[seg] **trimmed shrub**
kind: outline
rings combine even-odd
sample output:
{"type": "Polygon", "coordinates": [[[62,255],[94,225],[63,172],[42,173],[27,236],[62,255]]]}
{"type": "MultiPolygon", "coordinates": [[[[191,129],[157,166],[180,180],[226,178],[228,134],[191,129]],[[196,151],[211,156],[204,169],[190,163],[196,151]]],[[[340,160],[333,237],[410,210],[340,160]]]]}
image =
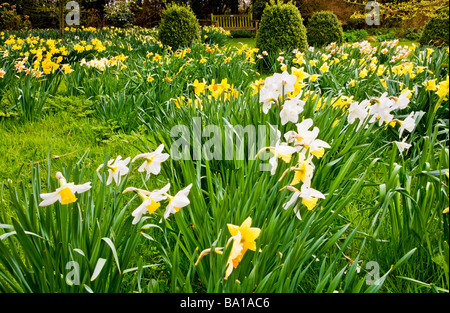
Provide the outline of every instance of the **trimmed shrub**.
{"type": "Polygon", "coordinates": [[[276,3],[272,0],[265,8],[262,15],[260,24],[256,38],[256,47],[262,51],[266,51],[270,54],[275,54],[281,51],[290,51],[294,49],[305,51],[308,47],[306,35],[306,29],[303,24],[303,20],[297,7],[290,2],[285,4],[280,2],[276,3]]]}
{"type": "Polygon", "coordinates": [[[179,48],[189,46],[194,41],[200,40],[200,28],[198,20],[190,7],[186,5],[169,4],[165,10],[164,10],[161,22],[159,26],[159,39],[163,45],[172,47],[175,50],[179,48]]]}
{"type": "Polygon", "coordinates": [[[426,25],[423,30],[422,35],[419,41],[421,45],[445,46],[449,46],[449,12],[446,8],[436,11],[436,17],[431,18],[426,25]]]}
{"type": "Polygon", "coordinates": [[[309,44],[313,46],[324,46],[334,42],[340,46],[344,41],[344,35],[341,23],[340,22],[335,14],[329,11],[316,12],[308,21],[307,28],[307,39],[309,44]]]}

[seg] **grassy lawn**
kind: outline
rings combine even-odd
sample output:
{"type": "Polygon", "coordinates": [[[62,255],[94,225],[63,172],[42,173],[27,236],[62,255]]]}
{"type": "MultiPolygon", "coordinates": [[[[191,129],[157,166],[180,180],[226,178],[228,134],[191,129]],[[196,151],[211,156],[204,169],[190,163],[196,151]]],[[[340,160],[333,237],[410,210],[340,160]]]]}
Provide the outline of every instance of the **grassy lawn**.
{"type": "Polygon", "coordinates": [[[231,38],[227,40],[227,45],[230,46],[239,48],[242,44],[245,44],[252,48],[255,48],[256,46],[256,38],[231,38]]]}

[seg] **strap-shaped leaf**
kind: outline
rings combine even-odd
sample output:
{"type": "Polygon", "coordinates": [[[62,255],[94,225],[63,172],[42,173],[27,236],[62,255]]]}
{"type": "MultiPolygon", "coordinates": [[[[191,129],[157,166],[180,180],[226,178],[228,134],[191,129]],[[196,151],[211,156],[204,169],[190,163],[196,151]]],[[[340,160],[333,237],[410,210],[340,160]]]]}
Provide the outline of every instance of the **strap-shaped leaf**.
{"type": "Polygon", "coordinates": [[[104,237],[101,239],[103,240],[108,244],[111,249],[113,253],[114,258],[117,265],[117,267],[119,271],[120,274],[121,272],[120,266],[119,262],[117,252],[115,248],[115,246],[113,242],[112,242],[110,238],[104,237]]]}
{"type": "Polygon", "coordinates": [[[106,262],[106,259],[102,258],[99,258],[97,262],[96,267],[95,266],[94,272],[91,278],[91,281],[93,281],[97,278],[101,271],[103,267],[106,262]]]}

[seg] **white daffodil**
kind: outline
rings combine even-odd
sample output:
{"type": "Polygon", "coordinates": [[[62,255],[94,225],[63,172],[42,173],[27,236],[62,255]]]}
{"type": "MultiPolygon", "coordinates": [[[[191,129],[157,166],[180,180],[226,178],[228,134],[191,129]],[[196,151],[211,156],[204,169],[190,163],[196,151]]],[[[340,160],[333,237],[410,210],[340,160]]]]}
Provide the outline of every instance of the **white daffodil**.
{"type": "Polygon", "coordinates": [[[143,215],[148,212],[150,215],[156,211],[161,205],[159,202],[168,198],[165,195],[168,191],[170,187],[170,183],[166,185],[166,186],[159,190],[155,190],[151,192],[133,187],[129,187],[124,190],[123,193],[128,192],[135,192],[138,194],[142,201],[141,205],[133,211],[131,215],[134,217],[132,224],[137,224],[143,215]]]}
{"type": "Polygon", "coordinates": [[[404,90],[398,98],[393,106],[393,109],[403,109],[407,108],[410,101],[410,97],[411,91],[409,90],[404,90]]]}
{"type": "Polygon", "coordinates": [[[187,196],[188,196],[189,193],[192,186],[190,183],[187,187],[180,191],[174,196],[171,196],[166,193],[165,195],[166,195],[169,200],[169,204],[167,205],[166,210],[164,214],[164,218],[167,219],[167,218],[170,214],[174,214],[178,212],[181,208],[187,206],[190,202],[187,196]]]}
{"type": "Polygon", "coordinates": [[[264,114],[267,114],[273,102],[277,102],[278,96],[273,93],[271,89],[263,87],[263,88],[260,89],[259,98],[259,102],[261,102],[263,103],[262,110],[264,114]]]}
{"type": "Polygon", "coordinates": [[[300,123],[296,124],[297,130],[298,131],[289,131],[284,134],[284,135],[286,142],[290,143],[294,142],[294,146],[298,146],[302,145],[306,143],[310,143],[315,139],[318,134],[319,130],[317,126],[312,130],[314,131],[309,131],[309,129],[313,126],[313,122],[312,119],[308,118],[309,119],[306,119],[300,123]]]}
{"type": "Polygon", "coordinates": [[[280,140],[281,134],[279,130],[277,130],[277,140],[275,146],[271,146],[262,148],[257,154],[256,157],[262,152],[266,150],[269,150],[273,155],[274,156],[269,159],[269,163],[271,166],[271,175],[274,175],[277,167],[277,159],[280,158],[286,163],[289,163],[291,159],[292,154],[296,152],[296,148],[290,146],[285,142],[281,142],[280,140]]]}
{"type": "Polygon", "coordinates": [[[56,177],[58,180],[60,187],[56,189],[54,193],[44,193],[39,196],[44,200],[38,206],[47,206],[52,204],[58,201],[63,205],[72,203],[76,201],[75,193],[79,194],[91,189],[91,182],[86,183],[81,185],[76,185],[73,183],[68,183],[62,174],[63,173],[57,172],[56,177]]]}
{"type": "Polygon", "coordinates": [[[273,92],[274,98],[278,99],[278,95],[284,95],[295,90],[294,84],[296,83],[297,79],[296,75],[289,74],[286,70],[281,73],[276,73],[272,76],[266,78],[264,84],[265,88],[267,88],[273,92]]]}
{"type": "Polygon", "coordinates": [[[304,149],[309,149],[312,154],[319,158],[323,156],[324,148],[330,148],[330,145],[324,141],[319,139],[316,139],[320,130],[318,127],[314,127],[312,131],[308,130],[313,126],[313,120],[309,118],[296,125],[297,127],[297,132],[293,131],[289,131],[284,134],[285,138],[288,143],[294,142],[294,146],[298,152],[302,151],[304,149]]]}
{"type": "Polygon", "coordinates": [[[372,117],[369,123],[373,123],[377,118],[379,122],[379,126],[380,126],[385,122],[390,123],[392,120],[394,116],[390,113],[393,109],[394,104],[395,106],[395,101],[387,97],[387,93],[383,93],[381,97],[380,98],[376,100],[375,104],[371,105],[369,108],[369,113],[372,117]]]}
{"type": "Polygon", "coordinates": [[[397,141],[394,141],[394,142],[399,150],[400,154],[402,155],[404,150],[408,150],[412,145],[408,143],[405,142],[407,138],[408,137],[404,138],[401,142],[397,141]]]}
{"type": "MultiPolygon", "coordinates": [[[[117,185],[120,184],[121,178],[124,175],[128,174],[129,170],[127,166],[130,161],[130,157],[125,158],[127,159],[122,160],[120,154],[116,159],[112,159],[107,162],[107,166],[109,175],[107,180],[106,185],[108,185],[112,182],[113,178],[117,185]]],[[[97,173],[100,179],[101,179],[99,172],[103,167],[102,163],[97,169],[97,173]]]]}
{"type": "Polygon", "coordinates": [[[350,106],[348,110],[349,114],[348,113],[347,121],[351,124],[358,118],[360,121],[357,127],[357,130],[361,127],[369,113],[367,109],[368,104],[369,106],[370,100],[365,100],[360,103],[356,102],[351,103],[350,106]]]}
{"type": "MultiPolygon", "coordinates": [[[[283,205],[283,209],[287,209],[293,205],[299,199],[297,198],[302,198],[302,203],[306,206],[308,210],[312,210],[315,206],[319,198],[324,199],[326,198],[321,192],[314,189],[310,187],[310,179],[302,185],[300,190],[292,186],[288,186],[287,189],[294,192],[289,201],[283,205]]],[[[296,216],[301,220],[300,212],[297,205],[294,209],[296,216]]]]}
{"type": "Polygon", "coordinates": [[[300,100],[298,95],[297,97],[288,99],[284,102],[282,110],[280,112],[281,121],[282,125],[284,125],[288,122],[297,123],[298,121],[299,115],[304,109],[305,101],[300,100]]]}
{"type": "Polygon", "coordinates": [[[137,159],[146,159],[138,169],[139,172],[146,172],[147,176],[146,175],[147,180],[151,174],[158,175],[161,170],[161,163],[167,160],[171,156],[167,153],[162,153],[165,144],[161,144],[154,152],[140,154],[134,157],[132,161],[133,163],[137,159]]]}
{"type": "Polygon", "coordinates": [[[399,135],[399,139],[401,137],[405,129],[409,132],[412,132],[414,129],[416,125],[415,117],[418,115],[414,112],[411,112],[405,119],[404,121],[400,121],[399,135]]]}
{"type": "Polygon", "coordinates": [[[317,158],[321,158],[324,154],[325,150],[323,149],[327,148],[331,148],[331,147],[328,143],[324,141],[319,139],[315,139],[309,146],[310,153],[317,157],[317,158]]]}
{"type": "Polygon", "coordinates": [[[262,111],[266,114],[270,108],[273,102],[279,103],[278,102],[280,95],[285,95],[289,92],[295,91],[295,87],[294,85],[297,79],[296,75],[289,74],[286,70],[281,73],[276,73],[272,76],[266,78],[264,82],[264,87],[261,88],[259,94],[259,102],[263,103],[262,111]]]}

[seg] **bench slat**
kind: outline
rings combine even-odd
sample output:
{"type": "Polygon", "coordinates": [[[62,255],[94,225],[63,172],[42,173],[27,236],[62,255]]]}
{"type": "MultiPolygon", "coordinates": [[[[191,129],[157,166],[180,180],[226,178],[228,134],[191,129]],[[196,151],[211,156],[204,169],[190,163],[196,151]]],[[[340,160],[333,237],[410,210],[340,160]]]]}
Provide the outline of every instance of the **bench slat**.
{"type": "Polygon", "coordinates": [[[257,30],[257,26],[254,26],[253,20],[251,14],[245,15],[217,15],[211,14],[211,21],[213,25],[223,28],[227,30],[257,30]]]}

